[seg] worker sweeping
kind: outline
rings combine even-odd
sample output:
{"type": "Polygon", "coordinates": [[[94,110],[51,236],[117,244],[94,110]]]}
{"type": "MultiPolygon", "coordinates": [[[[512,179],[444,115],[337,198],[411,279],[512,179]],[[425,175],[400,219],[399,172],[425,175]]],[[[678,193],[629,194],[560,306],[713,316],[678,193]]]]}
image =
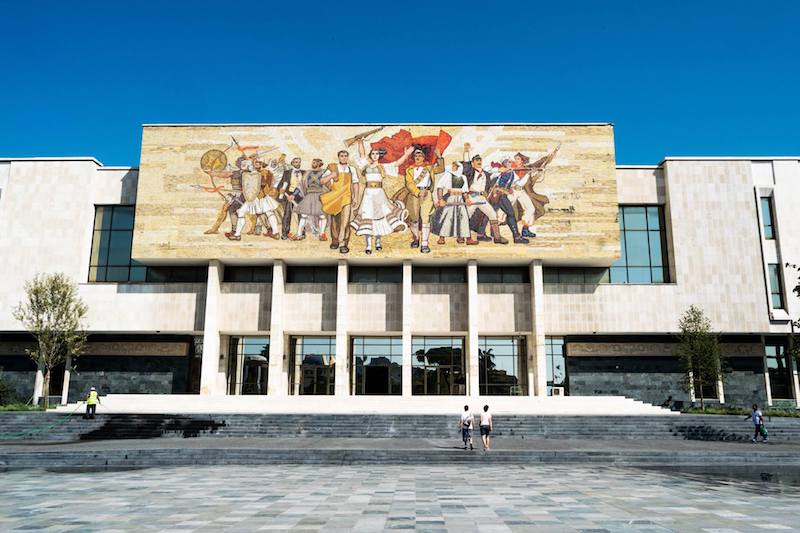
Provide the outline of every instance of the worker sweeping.
{"type": "Polygon", "coordinates": [[[89,419],[94,419],[97,405],[100,403],[99,397],[95,387],[91,387],[85,401],[86,403],[86,413],[84,418],[89,419]]]}

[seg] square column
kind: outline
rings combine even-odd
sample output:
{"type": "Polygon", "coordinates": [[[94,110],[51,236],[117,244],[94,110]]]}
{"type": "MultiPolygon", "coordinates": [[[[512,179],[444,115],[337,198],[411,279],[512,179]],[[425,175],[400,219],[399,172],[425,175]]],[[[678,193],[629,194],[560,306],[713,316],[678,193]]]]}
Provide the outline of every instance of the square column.
{"type": "Polygon", "coordinates": [[[67,405],[69,392],[71,372],[72,360],[71,356],[69,354],[66,358],[61,397],[61,405],[67,405]]]}
{"type": "Polygon", "coordinates": [[[283,311],[284,305],[285,283],[285,263],[280,260],[274,260],[273,267],[270,324],[269,368],[267,392],[269,396],[287,396],[289,387],[288,380],[288,369],[289,359],[285,345],[285,338],[283,322],[284,315],[283,311]]]}
{"type": "Polygon", "coordinates": [[[541,260],[534,260],[530,265],[530,273],[532,324],[532,334],[528,344],[530,348],[528,373],[529,389],[529,395],[547,396],[547,369],[546,358],[545,321],[543,302],[543,277],[541,260]]]}
{"type": "Polygon", "coordinates": [[[404,260],[402,266],[402,298],[401,302],[402,308],[402,396],[407,397],[412,396],[412,340],[411,323],[413,314],[412,305],[412,265],[410,260],[404,260]]]}
{"type": "Polygon", "coordinates": [[[468,390],[467,392],[470,397],[478,397],[480,394],[479,379],[479,347],[478,324],[478,291],[477,262],[474,260],[469,260],[467,266],[467,284],[468,288],[467,309],[467,322],[468,326],[467,331],[467,360],[468,390]]]}
{"type": "Polygon", "coordinates": [[[335,348],[336,352],[335,363],[335,396],[347,396],[350,390],[349,353],[349,343],[347,327],[348,321],[348,266],[346,260],[339,260],[337,267],[337,293],[336,316],[336,327],[335,348]]]}
{"type": "Polygon", "coordinates": [[[217,375],[219,370],[220,348],[220,336],[218,323],[221,280],[224,266],[217,259],[209,261],[205,305],[203,341],[203,350],[201,364],[200,395],[213,395],[224,394],[225,390],[218,387],[217,375]]]}

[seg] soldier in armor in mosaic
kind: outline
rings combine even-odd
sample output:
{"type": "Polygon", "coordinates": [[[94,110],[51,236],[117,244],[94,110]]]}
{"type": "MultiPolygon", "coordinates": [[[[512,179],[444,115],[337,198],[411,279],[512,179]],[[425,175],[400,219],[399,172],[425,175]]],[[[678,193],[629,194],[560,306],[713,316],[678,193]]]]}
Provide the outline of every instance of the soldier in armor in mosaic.
{"type": "Polygon", "coordinates": [[[294,212],[299,216],[297,234],[291,237],[296,240],[305,239],[307,229],[319,235],[319,241],[327,241],[327,236],[325,232],[328,216],[322,209],[322,204],[320,198],[322,194],[329,191],[328,187],[322,184],[322,178],[326,171],[323,167],[323,162],[320,158],[312,159],[311,170],[305,172],[293,194],[293,200],[297,202],[294,212]]]}
{"type": "Polygon", "coordinates": [[[230,217],[231,225],[231,232],[235,231],[237,220],[236,212],[241,207],[244,202],[244,198],[242,195],[242,165],[249,159],[245,156],[241,156],[236,160],[236,170],[208,170],[213,177],[217,177],[230,179],[231,191],[225,195],[226,199],[212,227],[204,232],[206,234],[216,234],[226,217],[230,217]]]}
{"type": "Polygon", "coordinates": [[[235,229],[231,232],[226,232],[225,236],[231,240],[241,240],[241,234],[245,224],[247,215],[252,215],[263,221],[265,226],[269,225],[270,230],[263,235],[278,239],[278,224],[275,212],[279,205],[273,197],[271,188],[264,195],[259,194],[265,191],[262,186],[263,174],[255,170],[254,160],[247,158],[241,158],[236,162],[240,164],[241,182],[241,195],[244,201],[236,211],[236,222],[235,229]]]}

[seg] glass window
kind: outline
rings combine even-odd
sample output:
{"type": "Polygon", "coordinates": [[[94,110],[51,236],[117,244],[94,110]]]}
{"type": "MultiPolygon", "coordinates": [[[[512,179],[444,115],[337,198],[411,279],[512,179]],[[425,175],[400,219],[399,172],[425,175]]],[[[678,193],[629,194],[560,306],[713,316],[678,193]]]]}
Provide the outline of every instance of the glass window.
{"type": "Polygon", "coordinates": [[[352,337],[351,342],[352,365],[354,394],[359,395],[402,395],[402,337],[352,337]]]}
{"type": "Polygon", "coordinates": [[[299,336],[290,338],[291,361],[290,372],[291,393],[302,395],[333,395],[335,386],[335,336],[299,336]]]}
{"type": "Polygon", "coordinates": [[[500,283],[515,284],[530,283],[529,267],[478,267],[477,278],[478,276],[478,283],[500,283]]]}
{"type": "Polygon", "coordinates": [[[349,283],[402,283],[402,266],[363,267],[351,266],[348,271],[349,283]]]}
{"type": "Polygon", "coordinates": [[[763,226],[764,238],[767,240],[771,240],[775,239],[775,234],[774,229],[772,199],[771,197],[760,197],[761,206],[762,226],[763,226]]]}
{"type": "Polygon", "coordinates": [[[161,283],[205,283],[207,280],[208,267],[204,266],[189,266],[185,267],[181,266],[169,267],[153,267],[131,266],[131,281],[134,281],[134,274],[137,269],[146,269],[145,275],[145,279],[136,281],[143,281],[161,283]]]}
{"type": "Polygon", "coordinates": [[[610,271],[608,268],[596,267],[547,267],[543,269],[543,282],[549,284],[588,284],[592,285],[601,284],[606,284],[610,282],[610,271]]]}
{"type": "Polygon", "coordinates": [[[466,378],[464,374],[464,337],[413,337],[412,342],[412,394],[417,395],[466,395],[466,378]]]}
{"type": "Polygon", "coordinates": [[[546,350],[547,382],[547,392],[548,396],[553,395],[553,387],[560,387],[564,389],[564,394],[568,393],[568,385],[566,369],[566,362],[565,343],[563,337],[546,337],[546,342],[545,346],[546,350]]]}
{"type": "Polygon", "coordinates": [[[89,282],[143,282],[166,283],[205,283],[207,279],[207,266],[169,266],[149,267],[131,259],[131,252],[134,221],[134,206],[95,206],[94,228],[89,271],[89,282]]]}
{"type": "MultiPolygon", "coordinates": [[[[125,282],[130,281],[131,255],[134,210],[134,206],[95,206],[95,222],[90,260],[89,277],[89,282],[125,282]]],[[[138,269],[133,277],[141,279],[142,274],[138,269]]]]}
{"type": "Polygon", "coordinates": [[[466,268],[462,267],[414,267],[412,271],[412,283],[466,283],[466,268]]]}
{"type": "Polygon", "coordinates": [[[231,337],[229,347],[228,373],[229,395],[250,395],[267,394],[269,362],[269,337],[231,337]]]}
{"type": "Polygon", "coordinates": [[[287,268],[286,283],[336,283],[337,279],[337,267],[317,266],[291,266],[287,268]]]}
{"type": "Polygon", "coordinates": [[[502,283],[502,267],[478,267],[477,271],[477,275],[478,283],[502,283]]]}
{"type": "Polygon", "coordinates": [[[480,395],[527,395],[527,354],[525,337],[517,336],[515,337],[480,337],[479,342],[479,367],[480,395]]]}
{"type": "Polygon", "coordinates": [[[272,283],[273,268],[271,264],[267,266],[225,266],[223,274],[223,282],[254,283],[272,283]]]}
{"type": "Polygon", "coordinates": [[[443,267],[439,269],[440,271],[440,279],[441,283],[467,283],[466,274],[466,268],[462,267],[443,267]]]}
{"type": "Polygon", "coordinates": [[[619,220],[620,224],[621,257],[611,266],[609,279],[611,283],[623,283],[640,284],[663,283],[667,282],[666,245],[663,218],[663,209],[659,206],[620,206],[619,220]]]}
{"type": "Polygon", "coordinates": [[[768,267],[771,305],[773,309],[784,309],[782,280],[779,264],[769,264],[768,267]]]}
{"type": "Polygon", "coordinates": [[[786,343],[779,339],[768,339],[765,345],[766,361],[770,384],[772,399],[793,399],[792,375],[789,365],[786,343]]]}

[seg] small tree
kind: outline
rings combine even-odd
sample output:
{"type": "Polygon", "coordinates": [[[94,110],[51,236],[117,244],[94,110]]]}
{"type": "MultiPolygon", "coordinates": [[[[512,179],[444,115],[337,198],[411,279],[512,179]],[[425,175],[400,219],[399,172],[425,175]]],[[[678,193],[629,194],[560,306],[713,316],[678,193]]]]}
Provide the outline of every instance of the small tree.
{"type": "Polygon", "coordinates": [[[704,409],[704,387],[712,384],[716,386],[718,382],[723,380],[724,374],[725,361],[720,349],[718,335],[711,333],[711,323],[700,308],[692,304],[682,316],[679,322],[680,334],[680,341],[678,352],[684,372],[684,381],[687,391],[695,390],[695,396],[699,393],[701,409],[704,409]]]}
{"type": "MultiPolygon", "coordinates": [[[[790,338],[789,353],[794,359],[796,368],[800,367],[800,316],[796,320],[792,320],[792,333],[790,338]]],[[[786,263],[786,267],[795,271],[798,275],[795,287],[792,289],[795,295],[800,298],[800,265],[790,263],[786,263]]]]}
{"type": "MultiPolygon", "coordinates": [[[[86,335],[84,322],[88,309],[79,296],[76,285],[62,273],[54,274],[40,274],[25,284],[26,299],[18,304],[13,311],[13,316],[35,337],[37,344],[35,349],[25,351],[37,365],[38,371],[43,373],[41,393],[44,397],[44,408],[48,407],[49,384],[52,370],[60,364],[66,361],[67,357],[75,358],[84,352],[86,344],[86,335]]],[[[34,402],[38,402],[38,390],[34,390],[34,402]]]]}

